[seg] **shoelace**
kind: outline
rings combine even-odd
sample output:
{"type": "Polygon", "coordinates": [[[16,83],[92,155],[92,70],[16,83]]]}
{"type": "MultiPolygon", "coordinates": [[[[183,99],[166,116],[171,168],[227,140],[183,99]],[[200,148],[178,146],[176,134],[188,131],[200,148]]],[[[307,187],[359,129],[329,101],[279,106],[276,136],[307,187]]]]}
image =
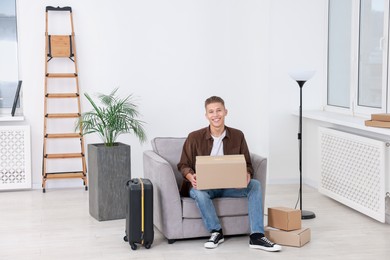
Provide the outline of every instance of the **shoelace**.
{"type": "Polygon", "coordinates": [[[215,242],[219,234],[218,232],[214,232],[214,234],[213,232],[209,240],[211,242],[215,242]]]}
{"type": "Polygon", "coordinates": [[[275,244],[269,240],[269,239],[264,236],[265,237],[263,237],[260,239],[267,243],[271,245],[272,246],[275,244]]]}

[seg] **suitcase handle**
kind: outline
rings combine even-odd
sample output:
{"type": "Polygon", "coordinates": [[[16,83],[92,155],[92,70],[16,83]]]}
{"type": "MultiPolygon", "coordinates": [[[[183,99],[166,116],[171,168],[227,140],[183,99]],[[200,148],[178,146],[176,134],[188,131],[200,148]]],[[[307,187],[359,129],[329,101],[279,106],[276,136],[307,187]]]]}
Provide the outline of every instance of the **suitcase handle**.
{"type": "Polygon", "coordinates": [[[138,184],[138,179],[131,179],[126,182],[126,186],[129,187],[130,185],[130,183],[138,184]]]}

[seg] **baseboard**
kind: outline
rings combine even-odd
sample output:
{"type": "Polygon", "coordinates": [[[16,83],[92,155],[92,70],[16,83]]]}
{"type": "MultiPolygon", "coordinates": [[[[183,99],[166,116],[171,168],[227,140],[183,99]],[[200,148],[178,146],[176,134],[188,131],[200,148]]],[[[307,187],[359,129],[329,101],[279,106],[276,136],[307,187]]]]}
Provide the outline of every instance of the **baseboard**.
{"type": "Polygon", "coordinates": [[[267,184],[273,185],[286,184],[299,184],[299,179],[276,179],[268,178],[267,180],[267,184]]]}
{"type": "MultiPolygon", "coordinates": [[[[267,182],[267,184],[272,185],[280,185],[295,184],[299,185],[299,177],[298,177],[295,179],[274,179],[270,178],[267,182]]],[[[317,189],[318,187],[318,182],[313,180],[307,179],[305,180],[303,180],[303,184],[311,187],[317,189]]]]}

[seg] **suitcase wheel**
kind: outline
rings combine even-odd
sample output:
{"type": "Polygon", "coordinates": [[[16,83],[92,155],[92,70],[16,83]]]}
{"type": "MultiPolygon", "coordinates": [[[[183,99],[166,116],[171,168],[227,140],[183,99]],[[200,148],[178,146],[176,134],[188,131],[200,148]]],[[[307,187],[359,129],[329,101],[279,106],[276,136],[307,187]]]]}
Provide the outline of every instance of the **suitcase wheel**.
{"type": "Polygon", "coordinates": [[[128,242],[128,240],[127,236],[124,236],[123,239],[125,242],[128,242]]]}
{"type": "Polygon", "coordinates": [[[151,247],[151,243],[146,243],[145,246],[146,249],[150,249],[151,247]]]}
{"type": "Polygon", "coordinates": [[[131,248],[132,250],[136,250],[137,249],[137,245],[134,243],[130,243],[131,248]]]}

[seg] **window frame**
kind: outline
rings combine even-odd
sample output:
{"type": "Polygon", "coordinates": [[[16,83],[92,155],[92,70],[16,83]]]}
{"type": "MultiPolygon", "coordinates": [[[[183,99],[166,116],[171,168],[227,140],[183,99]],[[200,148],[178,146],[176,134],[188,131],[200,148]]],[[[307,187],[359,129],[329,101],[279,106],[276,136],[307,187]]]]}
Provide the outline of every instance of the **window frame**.
{"type": "Polygon", "coordinates": [[[328,104],[328,97],[329,83],[328,79],[329,67],[329,22],[330,0],[328,0],[326,20],[327,42],[326,41],[327,51],[327,69],[326,73],[327,79],[326,90],[324,100],[324,110],[326,111],[352,115],[366,117],[374,113],[383,113],[390,112],[390,93],[388,84],[390,77],[390,59],[389,40],[390,20],[389,22],[390,14],[390,0],[385,0],[384,25],[383,41],[382,45],[384,50],[382,60],[383,60],[382,77],[382,93],[381,108],[377,108],[362,106],[358,105],[359,81],[359,61],[360,29],[360,0],[352,0],[351,43],[351,57],[352,59],[350,64],[351,68],[350,80],[350,84],[349,88],[350,94],[349,108],[332,105],[328,104]]]}

